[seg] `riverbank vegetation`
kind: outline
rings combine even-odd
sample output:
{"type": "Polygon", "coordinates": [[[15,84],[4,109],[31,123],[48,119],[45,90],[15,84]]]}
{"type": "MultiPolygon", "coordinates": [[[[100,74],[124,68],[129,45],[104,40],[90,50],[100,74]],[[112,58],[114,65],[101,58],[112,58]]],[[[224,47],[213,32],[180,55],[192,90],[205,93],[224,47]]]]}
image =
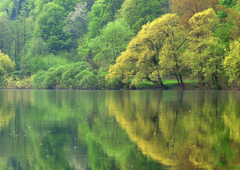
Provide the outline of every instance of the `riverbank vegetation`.
{"type": "Polygon", "coordinates": [[[152,0],[148,1],[130,0],[68,0],[64,1],[54,0],[2,0],[0,4],[0,86],[6,88],[75,89],[143,89],[147,88],[174,89],[225,89],[238,88],[240,81],[240,59],[239,55],[240,47],[240,31],[239,15],[240,1],[216,0],[152,0]]]}

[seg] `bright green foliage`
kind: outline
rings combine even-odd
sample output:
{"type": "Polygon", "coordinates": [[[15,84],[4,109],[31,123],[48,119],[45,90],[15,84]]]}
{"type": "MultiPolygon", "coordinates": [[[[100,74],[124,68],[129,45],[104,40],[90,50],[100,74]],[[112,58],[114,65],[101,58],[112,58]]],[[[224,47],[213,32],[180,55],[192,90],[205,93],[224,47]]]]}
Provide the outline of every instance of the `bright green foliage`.
{"type": "Polygon", "coordinates": [[[56,88],[57,85],[60,85],[61,78],[63,73],[68,69],[68,65],[65,65],[61,66],[57,65],[55,66],[54,66],[47,71],[46,76],[43,82],[43,86],[44,88],[48,88],[53,89],[51,88],[56,88]]]}
{"type": "Polygon", "coordinates": [[[12,73],[15,69],[15,62],[11,61],[8,55],[5,54],[0,51],[0,78],[6,75],[8,75],[12,73]]]}
{"type": "Polygon", "coordinates": [[[163,33],[163,34],[166,38],[163,45],[161,52],[159,54],[159,61],[161,77],[164,75],[169,75],[173,74],[176,78],[180,87],[184,90],[184,84],[182,79],[182,75],[186,69],[186,65],[184,60],[183,55],[182,55],[186,48],[187,36],[187,32],[185,28],[181,26],[181,18],[175,14],[167,14],[162,17],[166,20],[161,21],[163,22],[162,27],[158,28],[161,29],[163,33]]]}
{"type": "Polygon", "coordinates": [[[189,34],[190,45],[186,54],[186,61],[189,65],[192,70],[193,75],[198,77],[203,83],[207,83],[210,88],[215,88],[220,89],[221,87],[219,79],[222,75],[223,71],[221,64],[223,57],[223,51],[224,47],[221,43],[220,39],[212,37],[212,32],[214,28],[218,26],[219,21],[213,9],[209,9],[202,12],[195,14],[189,21],[190,28],[191,32],[189,34]]]}
{"type": "Polygon", "coordinates": [[[217,18],[216,14],[212,8],[209,9],[202,12],[200,12],[196,14],[189,20],[189,24],[191,28],[189,29],[191,30],[190,35],[191,39],[197,41],[197,40],[206,39],[212,36],[212,32],[214,29],[214,28],[218,26],[219,22],[218,18],[217,18]]]}
{"type": "MultiPolygon", "coordinates": [[[[229,42],[240,36],[239,5],[239,0],[212,0],[203,4],[203,0],[186,0],[182,2],[178,0],[151,0],[147,1],[141,0],[20,0],[1,0],[0,5],[0,50],[15,62],[16,73],[21,77],[33,75],[41,70],[45,71],[57,65],[68,65],[69,69],[65,70],[57,80],[49,86],[47,82],[44,87],[56,88],[108,88],[137,87],[138,84],[146,81],[156,86],[164,88],[161,78],[171,76],[175,76],[180,87],[185,88],[182,79],[191,74],[199,79],[202,84],[211,88],[223,89],[230,71],[226,72],[227,66],[222,66],[225,54],[230,55],[229,48],[229,42]],[[89,66],[80,71],[71,62],[83,62],[88,62],[89,66]],[[170,12],[168,3],[178,4],[177,14],[164,14],[170,12]],[[87,85],[80,83],[80,78],[86,80],[90,77],[89,82],[94,82],[95,86],[87,85]],[[107,82],[104,78],[107,70],[112,63],[107,77],[107,82]],[[216,9],[217,17],[213,10],[208,7],[216,9]],[[64,78],[61,76],[66,71],[64,78]],[[134,33],[138,35],[134,39],[134,33]],[[84,79],[83,73],[87,74],[84,79]],[[78,74],[82,75],[75,79],[78,74]]],[[[42,80],[43,76],[39,73],[36,77],[42,80]]],[[[229,82],[234,82],[239,78],[231,78],[229,82]]]]}
{"type": "Polygon", "coordinates": [[[201,83],[206,83],[210,87],[208,88],[221,89],[222,84],[219,84],[224,82],[224,74],[223,76],[224,71],[222,66],[221,64],[223,59],[223,55],[224,47],[221,43],[220,39],[212,37],[211,39],[203,40],[195,47],[191,46],[190,45],[189,50],[185,54],[186,59],[192,69],[193,76],[197,77],[200,79],[201,83]],[[199,49],[201,49],[201,53],[197,53],[199,49]]]}
{"type": "Polygon", "coordinates": [[[6,54],[13,60],[15,61],[16,65],[16,69],[20,70],[20,54],[26,43],[31,37],[32,36],[33,28],[32,22],[31,18],[24,18],[24,16],[19,16],[19,19],[14,21],[8,20],[4,18],[1,18],[0,23],[0,49],[6,54]]]}
{"type": "Polygon", "coordinates": [[[124,0],[96,0],[93,6],[92,7],[91,11],[89,14],[89,20],[88,31],[89,29],[88,36],[88,40],[94,38],[100,34],[100,30],[102,29],[104,25],[107,25],[107,23],[113,21],[115,17],[116,12],[120,9],[121,5],[122,4],[124,0]]]}
{"type": "Polygon", "coordinates": [[[220,23],[219,27],[217,27],[214,31],[213,36],[218,38],[221,39],[221,43],[228,48],[229,46],[229,36],[231,31],[232,25],[228,23],[220,23]]]}
{"type": "Polygon", "coordinates": [[[229,7],[234,7],[232,6],[236,5],[237,0],[220,0],[220,4],[222,5],[226,5],[229,9],[229,7]]]}
{"type": "MultiPolygon", "coordinates": [[[[105,80],[105,78],[108,73],[108,72],[104,70],[101,68],[98,70],[97,76],[98,86],[99,89],[110,88],[111,88],[110,84],[105,80]]],[[[117,88],[112,88],[115,89],[117,88]]]]}
{"type": "Polygon", "coordinates": [[[11,48],[11,46],[12,42],[10,36],[11,38],[11,29],[5,29],[7,28],[11,28],[11,22],[8,20],[4,18],[1,18],[0,23],[0,42],[1,50],[6,54],[7,54],[11,57],[12,57],[11,48]]]}
{"type": "MultiPolygon", "coordinates": [[[[97,79],[98,79],[97,75],[91,71],[91,67],[89,63],[85,62],[77,62],[77,63],[66,65],[56,65],[51,68],[46,72],[42,71],[43,72],[36,72],[38,73],[34,76],[33,83],[33,87],[36,88],[51,88],[49,89],[56,88],[61,88],[68,89],[66,88],[77,89],[94,89],[98,88],[98,83],[97,79]]],[[[103,84],[103,87],[105,87],[105,84],[103,84]]]]}
{"type": "Polygon", "coordinates": [[[124,19],[119,19],[114,22],[109,22],[107,26],[102,30],[100,35],[89,42],[88,46],[92,51],[93,54],[95,54],[94,59],[98,66],[104,67],[108,67],[110,63],[111,64],[114,64],[116,59],[120,54],[120,52],[125,50],[127,45],[131,39],[134,35],[133,31],[132,31],[124,19]]]}
{"type": "Polygon", "coordinates": [[[49,52],[48,48],[45,42],[40,37],[38,38],[34,38],[29,41],[24,47],[21,53],[20,68],[20,74],[24,75],[28,75],[28,76],[35,73],[40,70],[46,70],[48,69],[46,64],[42,57],[48,54],[49,52]]]}
{"type": "Polygon", "coordinates": [[[226,70],[227,74],[229,77],[230,78],[229,81],[231,83],[235,81],[237,81],[239,85],[240,83],[240,54],[239,56],[240,50],[240,41],[238,40],[234,40],[234,41],[230,43],[230,50],[231,51],[227,52],[225,59],[223,63],[224,67],[226,70]]]}
{"type": "Polygon", "coordinates": [[[40,70],[47,70],[47,67],[43,59],[44,58],[42,58],[38,56],[34,57],[30,58],[31,57],[25,58],[27,59],[23,61],[25,62],[22,62],[20,74],[29,76],[39,71],[40,70]]]}
{"type": "Polygon", "coordinates": [[[0,51],[0,86],[4,86],[4,77],[11,75],[15,69],[15,63],[14,61],[10,61],[12,60],[7,56],[9,55],[6,55],[0,51]]]}
{"type": "Polygon", "coordinates": [[[75,5],[79,0],[53,0],[54,3],[59,5],[65,8],[65,12],[66,14],[71,11],[73,10],[73,8],[75,5]]]}
{"type": "Polygon", "coordinates": [[[26,43],[21,53],[22,58],[27,57],[44,56],[48,54],[49,54],[49,50],[47,45],[41,37],[37,37],[39,38],[33,38],[26,43]]]}
{"type": "Polygon", "coordinates": [[[76,87],[77,85],[76,86],[76,81],[75,76],[79,73],[88,68],[90,68],[90,64],[86,62],[79,62],[69,65],[68,69],[62,74],[61,85],[61,87],[68,88],[69,86],[76,87]]]}
{"type": "Polygon", "coordinates": [[[166,14],[161,17],[143,26],[142,29],[135,38],[132,39],[128,46],[126,51],[122,52],[120,56],[116,59],[116,64],[110,67],[109,74],[106,78],[110,81],[116,79],[122,81],[125,83],[129,83],[132,78],[132,84],[137,83],[146,79],[153,82],[160,87],[164,87],[161,80],[162,75],[165,73],[177,72],[177,74],[181,72],[180,65],[182,68],[182,64],[177,64],[182,62],[179,56],[181,48],[186,40],[185,33],[181,28],[178,28],[179,21],[179,17],[175,14],[166,14]]]}
{"type": "Polygon", "coordinates": [[[55,55],[51,54],[48,55],[46,55],[43,59],[46,65],[47,69],[49,69],[54,66],[57,65],[64,65],[69,64],[72,62],[68,60],[67,59],[60,56],[55,55]]]}
{"type": "Polygon", "coordinates": [[[71,40],[69,35],[64,33],[63,30],[64,25],[65,27],[64,18],[65,20],[64,8],[58,5],[53,2],[51,2],[43,6],[44,7],[43,11],[41,14],[38,18],[37,23],[36,34],[43,38],[43,39],[47,44],[49,48],[50,51],[55,53],[60,50],[64,50],[67,49],[69,44],[71,40]]]}
{"type": "Polygon", "coordinates": [[[34,76],[32,82],[32,88],[39,88],[37,89],[43,88],[43,84],[42,84],[45,78],[46,71],[41,70],[37,72],[34,76]]]}
{"type": "Polygon", "coordinates": [[[31,10],[29,14],[30,16],[34,18],[35,21],[40,14],[41,16],[42,10],[43,12],[44,5],[52,1],[53,0],[32,0],[29,5],[30,5],[30,10],[31,10]]]}
{"type": "Polygon", "coordinates": [[[142,25],[147,24],[145,23],[150,22],[164,14],[168,12],[169,10],[168,6],[169,0],[150,0],[146,2],[145,0],[125,0],[120,11],[121,16],[126,20],[131,27],[136,33],[141,30],[142,25]]]}
{"type": "Polygon", "coordinates": [[[76,84],[78,88],[83,89],[96,89],[97,87],[97,78],[96,74],[95,74],[91,71],[88,69],[81,71],[80,73],[75,76],[75,78],[77,82],[76,84]]]}

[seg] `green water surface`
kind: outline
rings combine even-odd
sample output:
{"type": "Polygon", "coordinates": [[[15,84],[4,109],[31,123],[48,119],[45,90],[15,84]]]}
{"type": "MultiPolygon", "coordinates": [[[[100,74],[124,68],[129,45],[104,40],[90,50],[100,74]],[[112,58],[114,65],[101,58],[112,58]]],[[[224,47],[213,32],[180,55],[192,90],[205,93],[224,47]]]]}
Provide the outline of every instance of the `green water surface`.
{"type": "Polygon", "coordinates": [[[240,91],[128,91],[65,91],[31,90],[0,90],[0,170],[7,170],[132,170],[150,170],[173,169],[179,170],[210,169],[240,169],[240,91]]]}

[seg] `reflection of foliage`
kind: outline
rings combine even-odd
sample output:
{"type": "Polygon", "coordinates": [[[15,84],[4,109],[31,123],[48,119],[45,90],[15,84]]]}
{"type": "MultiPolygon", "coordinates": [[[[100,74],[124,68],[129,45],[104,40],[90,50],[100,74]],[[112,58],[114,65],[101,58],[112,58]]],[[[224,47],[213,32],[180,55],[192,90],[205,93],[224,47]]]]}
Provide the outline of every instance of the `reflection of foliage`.
{"type": "MultiPolygon", "coordinates": [[[[144,96],[144,92],[123,92],[119,94],[109,92],[111,97],[107,100],[109,106],[110,114],[114,116],[121,126],[128,134],[131,140],[136,143],[143,153],[164,164],[173,166],[178,165],[184,169],[194,165],[191,169],[200,168],[205,168],[209,169],[218,168],[229,166],[233,167],[237,165],[237,162],[233,163],[233,160],[237,160],[239,156],[237,151],[236,153],[231,149],[235,147],[240,148],[239,143],[233,144],[236,143],[228,140],[232,138],[239,141],[236,129],[239,123],[232,123],[231,120],[236,121],[236,115],[232,117],[226,127],[223,121],[227,116],[221,117],[225,110],[229,106],[225,104],[227,100],[218,100],[218,98],[227,98],[224,92],[220,93],[213,92],[210,94],[205,93],[203,94],[195,92],[191,95],[187,92],[174,92],[164,92],[162,97],[162,92],[147,94],[152,97],[141,100],[144,96]],[[228,126],[230,129],[230,134],[228,135],[228,126]]],[[[230,114],[239,112],[236,109],[225,112],[230,114]]],[[[234,107],[230,102],[229,108],[236,108],[237,103],[234,107]]]]}
{"type": "Polygon", "coordinates": [[[3,127],[4,129],[4,126],[8,125],[8,124],[15,115],[14,109],[13,108],[9,108],[3,105],[1,106],[0,107],[0,119],[1,117],[0,124],[0,131],[3,127]]]}
{"type": "Polygon", "coordinates": [[[117,169],[126,170],[130,169],[145,170],[151,170],[164,169],[167,164],[173,169],[214,169],[239,168],[240,162],[239,126],[239,93],[207,91],[194,92],[182,91],[69,91],[26,91],[9,90],[0,92],[0,100],[5,102],[0,104],[0,116],[6,123],[0,122],[0,129],[2,134],[0,146],[0,153],[8,155],[6,159],[0,159],[0,169],[14,168],[14,164],[23,169],[60,169],[117,169]],[[22,155],[27,159],[22,159],[22,155]]]}
{"type": "MultiPolygon", "coordinates": [[[[234,140],[234,141],[239,143],[240,141],[240,112],[239,103],[234,101],[239,101],[239,97],[238,95],[234,95],[235,92],[229,94],[229,105],[226,109],[223,116],[224,120],[224,121],[226,125],[230,130],[230,139],[234,140]]],[[[237,94],[239,94],[238,92],[237,94]]]]}
{"type": "Polygon", "coordinates": [[[95,143],[94,141],[89,141],[89,146],[88,144],[89,150],[90,160],[89,164],[90,163],[92,170],[108,170],[112,169],[117,170],[119,169],[118,166],[113,158],[114,157],[109,157],[105,154],[103,152],[99,143],[95,143]]]}
{"type": "MultiPolygon", "coordinates": [[[[50,170],[61,169],[72,169],[76,165],[74,164],[69,165],[68,155],[72,152],[70,148],[74,149],[72,140],[77,137],[76,129],[77,120],[72,120],[70,125],[68,122],[72,115],[66,110],[72,106],[65,101],[59,101],[63,99],[58,97],[53,91],[33,91],[29,91],[25,90],[21,91],[11,90],[1,92],[1,100],[6,102],[1,106],[0,104],[0,110],[4,106],[3,110],[0,114],[2,119],[4,119],[3,115],[13,116],[9,118],[9,128],[3,128],[2,133],[2,141],[0,147],[1,153],[7,155],[7,159],[1,159],[0,164],[1,169],[12,169],[46,169],[50,170]],[[46,98],[49,93],[53,97],[48,99],[52,101],[47,103],[53,107],[45,105],[46,98]],[[56,111],[62,107],[63,111],[56,116],[56,111]],[[67,105],[59,106],[58,103],[67,103],[67,105]],[[10,110],[12,111],[13,115],[8,112],[10,110]],[[14,117],[15,111],[17,116],[14,117]],[[24,159],[20,158],[24,155],[24,159]],[[47,109],[51,108],[51,110],[47,109]]],[[[84,149],[74,153],[77,155],[82,152],[84,153],[84,149]]],[[[81,148],[79,144],[74,144],[74,146],[78,146],[81,148]]]]}
{"type": "MultiPolygon", "coordinates": [[[[107,96],[104,92],[97,96],[92,96],[94,99],[86,97],[86,102],[89,106],[93,106],[98,104],[98,107],[86,107],[86,105],[83,105],[80,107],[85,109],[88,114],[87,119],[85,114],[81,117],[85,117],[83,120],[84,123],[79,123],[79,137],[86,139],[88,145],[89,157],[89,166],[93,169],[112,169],[109,167],[114,167],[114,169],[118,169],[127,170],[132,168],[140,170],[151,169],[157,170],[158,169],[162,169],[162,166],[158,163],[154,162],[152,159],[145,156],[137,149],[136,145],[132,143],[125,131],[122,130],[118,125],[115,119],[109,116],[104,104],[105,102],[104,98],[107,96]],[[95,103],[97,99],[99,103],[95,103]]],[[[87,93],[91,96],[91,95],[95,93],[87,93]]]]}
{"type": "Polygon", "coordinates": [[[117,121],[121,124],[122,128],[126,130],[132,140],[137,143],[138,147],[142,150],[143,154],[148,155],[162,163],[166,165],[174,165],[178,163],[176,159],[176,152],[168,152],[171,150],[171,146],[166,144],[170,141],[166,141],[162,137],[161,133],[158,129],[157,125],[158,115],[157,115],[159,107],[155,102],[148,103],[150,107],[144,107],[147,105],[142,104],[141,101],[136,99],[141,98],[138,93],[130,95],[130,96],[134,96],[133,99],[129,98],[128,92],[123,93],[122,99],[122,104],[119,104],[120,101],[114,101],[115,96],[108,101],[109,105],[110,114],[115,116],[117,121]],[[136,102],[133,101],[136,100],[136,102]]]}

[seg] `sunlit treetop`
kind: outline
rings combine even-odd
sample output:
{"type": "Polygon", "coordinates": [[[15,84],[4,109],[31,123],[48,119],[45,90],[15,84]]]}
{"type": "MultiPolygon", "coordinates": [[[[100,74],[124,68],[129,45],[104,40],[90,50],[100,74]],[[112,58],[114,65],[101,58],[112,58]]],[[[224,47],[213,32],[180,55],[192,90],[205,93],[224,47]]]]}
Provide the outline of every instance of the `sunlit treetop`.
{"type": "Polygon", "coordinates": [[[219,20],[215,12],[212,8],[210,8],[202,12],[200,12],[196,14],[189,20],[190,30],[191,30],[190,35],[191,36],[198,38],[205,38],[211,36],[212,34],[213,29],[217,27],[219,23],[219,20]]]}

